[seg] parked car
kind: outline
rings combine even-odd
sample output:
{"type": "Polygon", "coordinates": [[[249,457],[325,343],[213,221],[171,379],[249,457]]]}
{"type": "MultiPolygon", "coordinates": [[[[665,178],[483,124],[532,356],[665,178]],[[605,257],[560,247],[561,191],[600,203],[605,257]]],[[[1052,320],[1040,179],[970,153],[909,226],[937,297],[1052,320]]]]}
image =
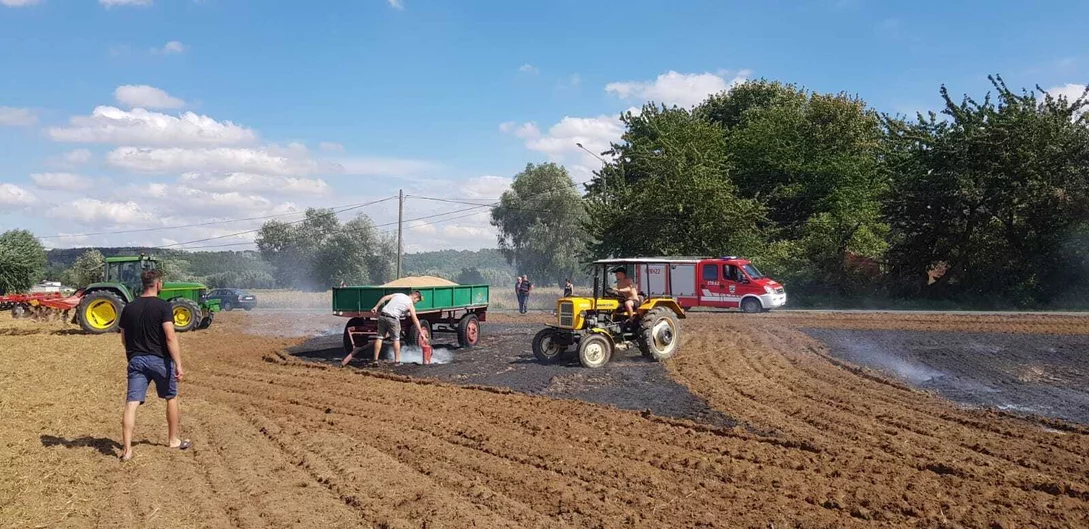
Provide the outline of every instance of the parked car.
{"type": "Polygon", "coordinates": [[[230,288],[222,288],[213,290],[207,294],[206,299],[218,299],[222,311],[230,311],[237,307],[248,311],[253,309],[257,305],[257,301],[256,297],[240,289],[230,288]]]}

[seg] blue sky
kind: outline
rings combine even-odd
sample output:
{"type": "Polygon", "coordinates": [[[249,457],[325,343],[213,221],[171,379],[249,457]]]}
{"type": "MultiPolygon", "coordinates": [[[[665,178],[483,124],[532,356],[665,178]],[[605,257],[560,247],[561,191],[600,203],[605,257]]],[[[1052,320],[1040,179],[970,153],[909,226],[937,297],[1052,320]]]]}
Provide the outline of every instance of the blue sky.
{"type": "MultiPolygon", "coordinates": [[[[29,228],[52,246],[136,244],[164,245],[221,236],[185,247],[238,244],[227,248],[245,249],[253,233],[228,236],[260,225],[255,221],[106,235],[81,235],[280,214],[285,221],[306,207],[356,204],[391,196],[401,187],[409,194],[479,201],[497,197],[524,163],[551,160],[566,164],[577,181],[587,179],[597,162],[574,146],[577,140],[598,151],[619,135],[617,113],[651,100],[687,106],[736,82],[759,77],[791,81],[822,92],[850,91],[885,113],[935,109],[943,82],[955,94],[983,94],[988,73],[1001,73],[1013,87],[1039,85],[1072,93],[1089,79],[1089,52],[1083,38],[1089,2],[880,2],[869,0],[764,1],[615,1],[262,0],[0,0],[0,186],[0,229],[29,228]]],[[[486,209],[434,217],[467,206],[408,199],[405,217],[431,216],[409,224],[405,242],[409,250],[494,246],[486,209]]],[[[362,209],[382,225],[397,219],[393,201],[362,209]]]]}

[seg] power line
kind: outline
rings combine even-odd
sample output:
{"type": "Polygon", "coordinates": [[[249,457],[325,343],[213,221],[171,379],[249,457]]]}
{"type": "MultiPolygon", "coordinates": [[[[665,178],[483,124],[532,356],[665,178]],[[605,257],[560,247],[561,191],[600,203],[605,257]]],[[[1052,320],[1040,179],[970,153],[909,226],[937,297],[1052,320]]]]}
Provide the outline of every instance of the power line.
{"type": "MultiPolygon", "coordinates": [[[[295,212],[235,219],[228,219],[180,225],[134,229],[71,234],[60,234],[37,237],[40,239],[65,238],[104,235],[126,234],[131,233],[150,232],[195,227],[223,224],[256,220],[263,220],[282,217],[305,214],[304,210],[295,212]]],[[[335,209],[345,207],[353,207],[360,204],[348,204],[350,205],[334,206],[329,209],[335,209]]]]}
{"type": "MultiPolygon", "coordinates": [[[[161,249],[169,249],[173,247],[182,246],[190,244],[215,240],[219,240],[246,234],[258,232],[262,228],[258,228],[219,236],[206,238],[176,243],[160,246],[154,248],[161,249]]],[[[332,212],[338,214],[395,199],[398,197],[388,197],[383,199],[351,206],[332,212]]],[[[287,222],[284,224],[296,224],[304,222],[306,218],[287,222]]]]}

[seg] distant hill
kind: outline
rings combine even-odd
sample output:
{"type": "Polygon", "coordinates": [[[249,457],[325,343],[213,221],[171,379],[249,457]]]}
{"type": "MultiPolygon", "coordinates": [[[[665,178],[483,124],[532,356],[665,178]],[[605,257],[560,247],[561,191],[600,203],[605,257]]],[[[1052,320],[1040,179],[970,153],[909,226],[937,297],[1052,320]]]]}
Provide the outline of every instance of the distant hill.
{"type": "MultiPolygon", "coordinates": [[[[243,288],[259,288],[276,286],[266,283],[271,280],[271,268],[256,251],[200,251],[194,252],[135,247],[96,248],[106,257],[137,255],[144,253],[171,261],[179,274],[187,278],[201,280],[212,286],[239,286],[243,288]],[[254,284],[239,284],[229,285],[224,283],[239,283],[248,281],[254,284]]],[[[478,251],[458,250],[447,250],[405,254],[403,268],[405,275],[433,275],[456,281],[463,271],[477,270],[488,283],[503,284],[513,283],[515,272],[498,249],[483,249],[478,251]]],[[[74,263],[77,258],[89,248],[50,249],[47,253],[47,277],[57,277],[74,263]]]]}

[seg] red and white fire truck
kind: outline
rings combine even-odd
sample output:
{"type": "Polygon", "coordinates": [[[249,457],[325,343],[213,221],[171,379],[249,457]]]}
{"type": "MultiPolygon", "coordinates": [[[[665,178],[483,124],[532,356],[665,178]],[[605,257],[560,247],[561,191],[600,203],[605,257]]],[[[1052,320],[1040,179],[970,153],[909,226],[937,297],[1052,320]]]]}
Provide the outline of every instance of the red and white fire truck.
{"type": "Polygon", "coordinates": [[[750,261],[733,256],[717,258],[652,258],[632,259],[628,272],[638,284],[641,292],[649,296],[672,296],[686,310],[695,307],[738,308],[745,312],[760,312],[782,307],[787,301],[784,287],[774,280],[764,276],[750,261]]]}

